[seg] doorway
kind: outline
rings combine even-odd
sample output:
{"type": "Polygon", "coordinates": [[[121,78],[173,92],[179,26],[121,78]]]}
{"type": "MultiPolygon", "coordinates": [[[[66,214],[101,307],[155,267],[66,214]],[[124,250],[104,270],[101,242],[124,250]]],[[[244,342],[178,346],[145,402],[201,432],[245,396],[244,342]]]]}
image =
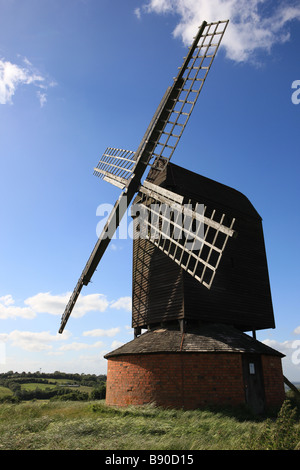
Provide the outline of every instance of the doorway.
{"type": "Polygon", "coordinates": [[[265,404],[264,387],[262,370],[261,359],[260,355],[250,354],[246,354],[242,356],[243,362],[243,373],[245,394],[245,398],[246,402],[252,411],[256,414],[262,414],[265,409],[265,404]]]}

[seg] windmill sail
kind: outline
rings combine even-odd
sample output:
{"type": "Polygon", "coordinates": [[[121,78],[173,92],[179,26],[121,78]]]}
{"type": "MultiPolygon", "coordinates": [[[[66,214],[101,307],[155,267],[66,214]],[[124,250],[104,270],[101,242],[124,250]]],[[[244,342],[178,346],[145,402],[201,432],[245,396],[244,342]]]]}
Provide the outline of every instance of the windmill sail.
{"type": "Polygon", "coordinates": [[[172,156],[190,117],[217,52],[228,24],[228,20],[206,24],[196,37],[193,45],[190,49],[180,70],[177,78],[183,79],[181,90],[168,120],[164,123],[164,128],[153,152],[154,162],[154,166],[160,164],[160,168],[162,160],[166,165],[172,156]]]}
{"type": "Polygon", "coordinates": [[[177,194],[145,181],[139,192],[139,203],[132,209],[132,213],[138,205],[139,219],[135,225],[138,229],[136,236],[150,240],[154,245],[206,287],[210,289],[223,253],[229,238],[235,235],[233,228],[235,220],[208,208],[202,204],[183,204],[183,197],[177,194]]]}
{"type": "Polygon", "coordinates": [[[135,152],[123,149],[107,148],[94,171],[94,175],[100,177],[109,182],[123,189],[127,186],[128,181],[133,173],[133,169],[136,162],[134,161],[135,152]]]}
{"type": "Polygon", "coordinates": [[[137,152],[108,148],[101,158],[93,174],[105,180],[122,188],[126,187],[131,176],[134,172],[133,163],[137,164],[142,150],[148,141],[152,142],[152,151],[148,155],[148,161],[161,170],[165,164],[169,161],[173,154],[190,117],[217,52],[228,24],[228,20],[209,23],[203,23],[174,81],[173,87],[168,88],[147,131],[137,152]],[[149,138],[154,125],[157,124],[158,118],[160,135],[155,141],[149,138]],[[177,89],[177,93],[170,98],[171,89],[177,89]],[[166,119],[166,112],[162,113],[164,106],[169,115],[166,119]],[[164,105],[168,99],[168,106],[164,105]]]}
{"type": "Polygon", "coordinates": [[[149,162],[158,172],[161,166],[168,163],[176,147],[189,118],[203,85],[228,23],[227,20],[209,24],[203,22],[185,59],[172,85],[167,90],[156,111],[136,152],[124,151],[108,148],[94,172],[124,190],[117,201],[78,281],[62,316],[59,333],[62,333],[75,304],[83,285],[88,284],[122,218],[136,193],[139,189],[142,178],[149,162]]]}

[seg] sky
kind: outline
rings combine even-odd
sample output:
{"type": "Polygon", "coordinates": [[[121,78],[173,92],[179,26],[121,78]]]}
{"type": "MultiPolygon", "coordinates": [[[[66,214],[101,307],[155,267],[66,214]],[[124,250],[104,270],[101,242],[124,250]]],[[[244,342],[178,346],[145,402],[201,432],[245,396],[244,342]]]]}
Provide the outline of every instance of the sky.
{"type": "Polygon", "coordinates": [[[131,324],[132,264],[132,241],[129,235],[131,219],[129,215],[124,218],[125,230],[112,241],[89,285],[85,287],[63,334],[57,334],[62,313],[97,239],[97,228],[119,195],[119,189],[93,176],[93,169],[107,147],[136,150],[159,102],[176,75],[194,35],[202,21],[231,20],[188,125],[172,158],[172,162],[237,189],[246,195],[262,217],[276,328],[257,332],[257,339],[284,353],[283,370],[289,380],[300,382],[299,247],[300,218],[299,214],[300,46],[300,7],[297,1],[287,0],[0,0],[0,354],[0,372],[13,371],[71,372],[105,374],[108,366],[104,354],[133,339],[131,324]]]}

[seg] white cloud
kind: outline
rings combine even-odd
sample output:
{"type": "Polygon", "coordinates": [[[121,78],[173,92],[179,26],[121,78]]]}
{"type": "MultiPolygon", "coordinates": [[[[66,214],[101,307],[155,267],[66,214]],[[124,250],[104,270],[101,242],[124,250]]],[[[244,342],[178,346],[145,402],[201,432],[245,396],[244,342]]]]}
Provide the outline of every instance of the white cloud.
{"type": "MultiPolygon", "coordinates": [[[[44,292],[25,299],[24,306],[14,306],[15,302],[13,298],[10,294],[0,297],[0,319],[4,320],[17,318],[32,319],[39,313],[62,316],[71,295],[71,291],[64,294],[54,295],[49,292],[44,292]]],[[[80,318],[89,312],[96,311],[101,312],[105,312],[108,308],[123,309],[127,311],[131,311],[131,297],[122,297],[114,301],[109,302],[106,296],[102,294],[90,294],[88,295],[80,295],[72,313],[72,318],[80,318]]],[[[102,333],[105,336],[111,336],[114,329],[110,330],[94,330],[102,333]]]]}
{"type": "Polygon", "coordinates": [[[55,85],[55,81],[48,83],[46,78],[42,76],[39,72],[35,70],[30,61],[26,57],[23,60],[25,66],[18,65],[7,60],[0,59],[0,104],[12,104],[12,99],[18,87],[25,85],[32,85],[45,91],[43,93],[39,91],[36,93],[42,108],[47,100],[47,96],[45,92],[46,89],[55,85]]]}
{"type": "Polygon", "coordinates": [[[8,295],[0,297],[0,303],[4,304],[6,306],[13,304],[14,304],[14,301],[11,295],[8,295]]]}
{"type": "Polygon", "coordinates": [[[34,296],[28,298],[23,302],[27,305],[33,310],[38,313],[47,313],[55,315],[62,315],[65,307],[70,297],[71,293],[68,293],[60,295],[53,295],[49,292],[45,293],[39,293],[34,296]]]}
{"type": "Polygon", "coordinates": [[[90,344],[75,342],[61,346],[59,349],[59,351],[78,351],[86,349],[103,348],[104,344],[104,343],[100,341],[95,343],[90,345],[90,344]]]}
{"type": "Polygon", "coordinates": [[[281,353],[286,355],[289,354],[289,353],[293,346],[293,342],[292,340],[288,340],[283,342],[279,342],[275,340],[270,339],[266,339],[261,342],[272,348],[276,350],[281,352],[281,353]]]}
{"type": "Polygon", "coordinates": [[[141,19],[141,10],[140,8],[136,8],[134,11],[134,13],[138,19],[141,19]]]}
{"type": "Polygon", "coordinates": [[[102,337],[112,337],[119,333],[121,328],[117,327],[116,328],[112,328],[107,330],[101,329],[96,329],[88,331],[83,332],[83,336],[102,337]]]}
{"type": "Polygon", "coordinates": [[[131,297],[122,297],[115,301],[110,304],[110,308],[114,308],[119,310],[122,309],[129,311],[131,311],[132,307],[132,301],[131,297]]]}
{"type": "Polygon", "coordinates": [[[31,319],[35,318],[36,314],[34,310],[32,308],[28,307],[18,307],[13,305],[14,301],[11,295],[8,295],[0,297],[0,319],[6,320],[7,319],[14,319],[18,318],[31,319]]]}
{"type": "Polygon", "coordinates": [[[291,20],[300,20],[300,5],[290,0],[276,2],[276,6],[269,0],[149,0],[140,10],[139,14],[143,11],[147,13],[168,14],[175,14],[179,16],[179,21],[173,33],[175,37],[180,37],[185,45],[190,44],[198,28],[205,19],[207,22],[230,19],[229,26],[223,38],[221,47],[225,48],[227,57],[238,62],[248,61],[253,59],[255,52],[262,50],[269,52],[274,45],[286,42],[290,36],[287,26],[291,20]]]}
{"type": "MultiPolygon", "coordinates": [[[[71,295],[71,291],[61,295],[53,295],[49,292],[45,293],[40,293],[25,300],[24,303],[36,312],[39,313],[47,313],[55,315],[62,315],[71,295]]],[[[83,316],[90,311],[99,311],[103,312],[107,309],[109,302],[103,294],[91,294],[86,296],[80,295],[74,308],[72,315],[75,319],[83,316]]]]}
{"type": "Polygon", "coordinates": [[[35,332],[15,330],[7,334],[0,334],[0,340],[5,342],[10,341],[12,344],[12,346],[19,347],[24,350],[29,351],[33,351],[37,352],[51,350],[52,348],[51,343],[66,340],[70,337],[70,333],[65,332],[61,335],[59,334],[53,335],[49,332],[45,331],[41,332],[35,332]]]}
{"type": "Polygon", "coordinates": [[[261,341],[268,346],[284,354],[285,356],[282,360],[283,372],[286,377],[291,381],[299,381],[300,365],[300,340],[288,340],[281,342],[274,340],[268,339],[261,341]]]}
{"type": "Polygon", "coordinates": [[[296,327],[296,329],[292,332],[295,334],[300,334],[300,326],[296,327]]]}
{"type": "Polygon", "coordinates": [[[124,345],[124,343],[120,341],[116,340],[114,340],[111,345],[112,350],[114,350],[124,345]]]}
{"type": "Polygon", "coordinates": [[[40,102],[40,106],[42,107],[46,104],[47,100],[47,96],[46,93],[43,93],[39,91],[37,93],[38,98],[40,102]]]}
{"type": "Polygon", "coordinates": [[[104,312],[109,305],[109,303],[105,295],[101,294],[92,294],[85,296],[79,296],[76,304],[74,310],[74,317],[77,318],[81,317],[89,311],[97,311],[104,312]]]}
{"type": "Polygon", "coordinates": [[[53,356],[54,357],[59,356],[63,356],[63,352],[61,351],[50,351],[46,354],[49,356],[53,356]]]}

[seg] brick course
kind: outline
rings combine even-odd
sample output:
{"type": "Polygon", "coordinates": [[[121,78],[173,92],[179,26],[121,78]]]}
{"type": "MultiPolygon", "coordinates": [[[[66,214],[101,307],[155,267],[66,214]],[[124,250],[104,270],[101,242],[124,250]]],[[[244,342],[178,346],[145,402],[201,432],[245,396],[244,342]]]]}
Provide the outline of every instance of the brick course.
{"type": "Polygon", "coordinates": [[[265,394],[266,407],[280,406],[285,398],[285,394],[283,376],[281,358],[276,356],[272,356],[262,355],[262,364],[264,380],[265,394]]]}
{"type": "MultiPolygon", "coordinates": [[[[154,354],[138,354],[114,356],[108,359],[106,404],[116,406],[139,405],[154,403],[158,406],[176,408],[193,409],[210,404],[223,405],[237,405],[245,403],[245,397],[242,367],[242,355],[238,353],[158,353],[154,354]]],[[[273,356],[262,356],[262,364],[265,389],[265,396],[266,406],[276,406],[281,404],[284,399],[283,379],[280,358],[273,356]]]]}

